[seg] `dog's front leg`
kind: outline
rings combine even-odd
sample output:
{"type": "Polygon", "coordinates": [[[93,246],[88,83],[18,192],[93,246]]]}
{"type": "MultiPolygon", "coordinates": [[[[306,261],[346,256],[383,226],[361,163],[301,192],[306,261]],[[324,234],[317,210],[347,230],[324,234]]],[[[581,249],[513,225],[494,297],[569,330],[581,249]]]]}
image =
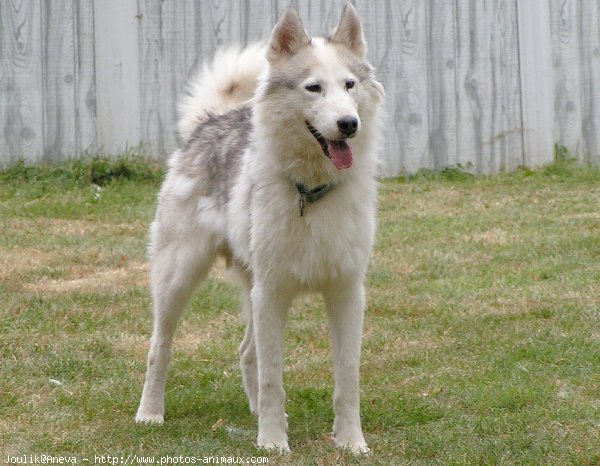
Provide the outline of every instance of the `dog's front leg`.
{"type": "Polygon", "coordinates": [[[335,415],[333,430],[334,440],[337,446],[347,448],[356,454],[369,452],[361,427],[359,407],[359,372],[362,328],[363,324],[365,300],[364,291],[362,280],[340,280],[326,289],[324,294],[326,301],[331,338],[335,385],[333,402],[335,415]]]}
{"type": "Polygon", "coordinates": [[[273,288],[271,284],[265,286],[259,283],[254,286],[251,293],[253,312],[253,318],[258,365],[258,432],[257,443],[259,447],[286,453],[290,451],[287,439],[287,422],[285,412],[285,393],[283,387],[283,354],[284,334],[288,310],[291,299],[290,293],[282,293],[280,289],[273,288]]]}

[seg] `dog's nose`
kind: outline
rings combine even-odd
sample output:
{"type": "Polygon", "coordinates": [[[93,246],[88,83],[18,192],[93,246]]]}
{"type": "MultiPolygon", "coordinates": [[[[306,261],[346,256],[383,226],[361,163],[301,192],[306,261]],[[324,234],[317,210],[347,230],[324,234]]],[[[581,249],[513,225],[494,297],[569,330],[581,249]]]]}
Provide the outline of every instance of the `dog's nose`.
{"type": "Polygon", "coordinates": [[[352,137],[356,133],[358,126],[358,122],[357,118],[353,117],[343,117],[337,120],[337,125],[339,130],[344,136],[348,137],[352,137]]]}

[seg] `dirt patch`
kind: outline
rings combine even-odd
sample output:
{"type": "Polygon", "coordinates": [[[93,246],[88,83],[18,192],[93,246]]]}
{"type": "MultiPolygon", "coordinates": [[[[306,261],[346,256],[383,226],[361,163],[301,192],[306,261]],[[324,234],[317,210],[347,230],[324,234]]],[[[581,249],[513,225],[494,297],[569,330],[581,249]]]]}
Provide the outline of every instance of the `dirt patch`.
{"type": "MultiPolygon", "coordinates": [[[[67,277],[58,279],[43,277],[38,281],[23,284],[24,290],[28,292],[47,294],[63,294],[80,291],[100,291],[108,289],[123,288],[134,286],[147,286],[149,281],[149,263],[124,260],[121,264],[115,267],[99,269],[84,265],[71,266],[64,271],[67,277]]],[[[18,275],[38,270],[57,260],[57,255],[29,248],[8,252],[0,250],[0,280],[8,280],[18,275]]],[[[217,260],[211,272],[211,276],[219,280],[231,281],[226,269],[225,262],[221,260],[217,260]]]]}
{"type": "MultiPolygon", "coordinates": [[[[174,338],[173,351],[189,355],[194,354],[198,349],[211,344],[220,340],[222,334],[238,327],[240,323],[239,316],[224,312],[218,316],[205,322],[203,325],[196,325],[192,326],[189,322],[184,322],[185,317],[183,317],[174,338]]],[[[149,349],[151,328],[148,328],[148,334],[142,335],[136,335],[127,333],[123,333],[112,338],[112,343],[116,348],[129,354],[134,354],[142,357],[146,355],[149,349]]]]}
{"type": "Polygon", "coordinates": [[[0,247],[0,281],[8,281],[12,279],[17,275],[37,270],[45,266],[50,262],[57,257],[56,254],[49,253],[33,248],[20,248],[16,250],[5,250],[0,247]]]}
{"type": "Polygon", "coordinates": [[[10,218],[3,223],[3,227],[9,230],[18,231],[22,233],[32,233],[38,235],[51,233],[52,235],[69,236],[85,236],[96,233],[127,234],[136,235],[147,228],[147,225],[141,222],[137,222],[113,224],[89,220],[73,219],[54,219],[39,218],[35,219],[19,218],[10,218]]]}
{"type": "Polygon", "coordinates": [[[470,239],[476,242],[481,243],[488,245],[503,245],[512,244],[515,242],[513,236],[506,231],[502,229],[498,228],[493,228],[493,229],[473,234],[470,239]]]}
{"type": "Polygon", "coordinates": [[[240,325],[240,316],[224,312],[216,317],[208,321],[204,325],[198,326],[182,325],[178,332],[176,333],[174,341],[174,351],[181,352],[184,354],[193,354],[199,348],[218,342],[223,339],[222,335],[227,331],[240,325]]]}
{"type": "Polygon", "coordinates": [[[36,283],[29,283],[24,286],[26,290],[35,293],[52,294],[56,293],[60,294],[78,291],[88,291],[92,290],[96,291],[111,288],[119,288],[128,287],[134,285],[147,285],[148,269],[147,263],[134,263],[124,265],[126,266],[87,272],[77,269],[70,272],[74,275],[81,275],[75,278],[63,279],[57,279],[43,278],[36,283]]]}

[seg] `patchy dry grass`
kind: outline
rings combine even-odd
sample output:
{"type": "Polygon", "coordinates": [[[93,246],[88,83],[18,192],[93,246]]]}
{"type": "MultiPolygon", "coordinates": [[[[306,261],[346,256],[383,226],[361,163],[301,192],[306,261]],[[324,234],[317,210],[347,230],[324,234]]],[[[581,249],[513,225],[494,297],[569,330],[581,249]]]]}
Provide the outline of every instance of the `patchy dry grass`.
{"type": "MultiPolygon", "coordinates": [[[[382,183],[378,243],[371,266],[362,371],[362,408],[365,434],[374,452],[360,461],[333,448],[328,434],[332,420],[328,335],[320,297],[309,296],[295,302],[287,335],[285,376],[293,453],[285,458],[270,454],[270,464],[600,464],[600,171],[562,161],[543,170],[490,177],[471,177],[455,169],[440,174],[426,173],[382,183]]],[[[100,159],[46,167],[19,166],[0,174],[0,455],[46,454],[88,457],[100,455],[262,456],[253,446],[257,421],[248,411],[238,370],[237,349],[243,330],[238,317],[237,290],[227,280],[221,263],[201,292],[197,294],[179,330],[167,395],[167,422],[162,428],[137,426],[132,422],[142,385],[151,324],[145,255],[146,233],[161,175],[160,169],[133,158],[115,163],[100,159]]]]}

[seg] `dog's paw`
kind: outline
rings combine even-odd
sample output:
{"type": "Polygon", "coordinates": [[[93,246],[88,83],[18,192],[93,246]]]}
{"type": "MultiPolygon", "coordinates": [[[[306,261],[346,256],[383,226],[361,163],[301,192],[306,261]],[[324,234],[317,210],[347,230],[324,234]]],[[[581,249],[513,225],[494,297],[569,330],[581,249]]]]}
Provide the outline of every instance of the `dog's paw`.
{"type": "Polygon", "coordinates": [[[370,453],[370,450],[363,438],[354,441],[346,439],[342,439],[338,437],[334,437],[334,442],[337,447],[350,451],[353,455],[364,455],[370,453]]]}
{"type": "Polygon", "coordinates": [[[285,439],[277,441],[266,441],[259,438],[257,441],[258,448],[273,452],[280,453],[278,454],[284,455],[289,454],[291,451],[288,443],[285,439]]]}
{"type": "Polygon", "coordinates": [[[270,452],[274,452],[279,454],[282,455],[286,455],[288,454],[292,451],[287,443],[282,444],[270,443],[265,443],[267,444],[257,446],[259,447],[259,448],[270,452]]]}
{"type": "Polygon", "coordinates": [[[139,424],[160,425],[164,424],[164,416],[161,414],[155,414],[139,413],[138,411],[135,418],[135,422],[139,424]]]}
{"type": "Polygon", "coordinates": [[[337,445],[340,447],[349,450],[352,454],[357,455],[366,455],[370,453],[370,449],[365,442],[359,442],[355,443],[346,444],[342,445],[337,445]]]}

